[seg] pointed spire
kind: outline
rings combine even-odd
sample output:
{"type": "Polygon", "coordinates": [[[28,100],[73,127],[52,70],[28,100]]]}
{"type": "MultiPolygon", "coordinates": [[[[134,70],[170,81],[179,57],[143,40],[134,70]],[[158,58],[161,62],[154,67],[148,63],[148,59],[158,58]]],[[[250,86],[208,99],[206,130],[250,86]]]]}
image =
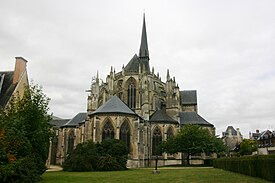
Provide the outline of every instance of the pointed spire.
{"type": "Polygon", "coordinates": [[[97,71],[96,82],[99,83],[99,74],[97,69],[97,71]]]}
{"type": "Polygon", "coordinates": [[[143,25],[142,32],[141,43],[139,53],[139,57],[142,58],[147,58],[149,61],[149,53],[147,39],[146,27],[145,18],[145,12],[143,15],[143,25]]]}
{"type": "Polygon", "coordinates": [[[167,75],[166,78],[168,82],[170,79],[169,69],[167,69],[167,75]]]}

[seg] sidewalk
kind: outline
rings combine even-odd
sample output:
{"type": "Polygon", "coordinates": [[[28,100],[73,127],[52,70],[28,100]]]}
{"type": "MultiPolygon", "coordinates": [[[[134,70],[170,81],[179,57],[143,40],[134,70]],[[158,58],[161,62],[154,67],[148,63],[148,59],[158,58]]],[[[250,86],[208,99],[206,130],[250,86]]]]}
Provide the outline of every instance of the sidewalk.
{"type": "Polygon", "coordinates": [[[50,165],[50,168],[47,169],[46,172],[55,171],[61,171],[64,169],[60,166],[54,165],[50,165]]]}

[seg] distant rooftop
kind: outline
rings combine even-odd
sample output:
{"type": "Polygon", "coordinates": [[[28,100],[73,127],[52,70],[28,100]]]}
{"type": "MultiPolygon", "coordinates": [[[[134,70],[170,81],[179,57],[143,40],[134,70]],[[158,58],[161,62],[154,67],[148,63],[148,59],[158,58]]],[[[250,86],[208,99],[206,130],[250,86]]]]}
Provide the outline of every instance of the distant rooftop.
{"type": "Polygon", "coordinates": [[[80,123],[84,122],[87,118],[87,114],[86,112],[83,112],[79,113],[65,124],[60,127],[75,127],[79,125],[79,123],[80,123]]]}

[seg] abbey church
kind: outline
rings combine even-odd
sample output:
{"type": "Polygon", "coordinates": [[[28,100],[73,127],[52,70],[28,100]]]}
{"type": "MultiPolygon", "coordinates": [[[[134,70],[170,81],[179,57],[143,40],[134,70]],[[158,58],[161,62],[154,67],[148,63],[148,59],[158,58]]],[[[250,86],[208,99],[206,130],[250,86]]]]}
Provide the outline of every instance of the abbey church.
{"type": "Polygon", "coordinates": [[[100,142],[105,139],[120,139],[126,143],[130,151],[127,166],[130,167],[147,167],[153,164],[154,159],[158,156],[160,165],[176,164],[180,164],[183,154],[159,154],[156,150],[158,145],[172,136],[176,135],[179,130],[183,125],[190,124],[197,124],[209,129],[211,133],[215,134],[215,130],[214,125],[210,123],[198,114],[197,92],[194,90],[181,90],[176,82],[175,77],[171,78],[168,69],[166,78],[163,82],[151,66],[147,39],[145,17],[143,17],[143,24],[142,29],[141,42],[138,55],[136,54],[122,67],[121,71],[117,72],[112,68],[106,78],[106,82],[103,82],[98,75],[94,78],[88,91],[89,95],[87,101],[87,112],[78,114],[73,118],[69,120],[55,119],[57,128],[57,142],[52,144],[54,151],[51,152],[52,158],[57,163],[61,164],[68,153],[78,144],[88,140],[95,142],[100,142]]]}

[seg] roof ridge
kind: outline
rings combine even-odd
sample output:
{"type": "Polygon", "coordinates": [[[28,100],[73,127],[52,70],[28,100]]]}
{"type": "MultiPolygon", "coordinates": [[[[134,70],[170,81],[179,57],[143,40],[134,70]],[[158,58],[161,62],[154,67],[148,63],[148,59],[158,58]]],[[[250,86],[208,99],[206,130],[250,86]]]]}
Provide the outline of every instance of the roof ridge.
{"type": "Polygon", "coordinates": [[[134,111],[125,104],[120,98],[115,95],[113,95],[110,99],[98,108],[95,111],[91,113],[93,115],[103,113],[121,113],[126,114],[137,115],[134,111]]]}

